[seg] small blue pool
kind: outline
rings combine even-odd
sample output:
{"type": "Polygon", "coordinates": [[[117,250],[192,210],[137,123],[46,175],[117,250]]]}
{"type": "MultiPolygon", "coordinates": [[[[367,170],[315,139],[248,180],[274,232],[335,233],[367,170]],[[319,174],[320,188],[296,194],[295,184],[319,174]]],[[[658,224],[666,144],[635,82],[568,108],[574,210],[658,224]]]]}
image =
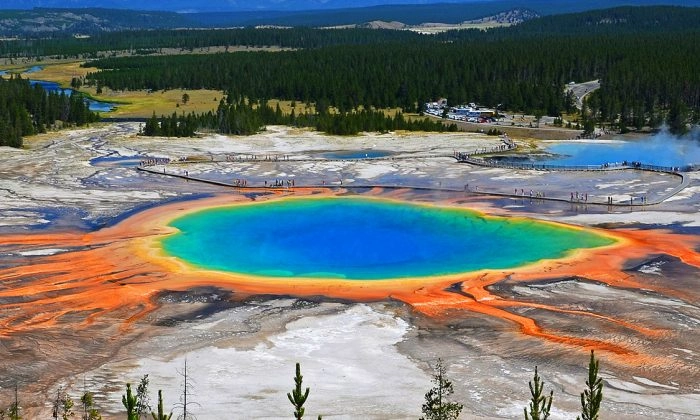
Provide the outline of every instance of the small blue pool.
{"type": "Polygon", "coordinates": [[[393,154],[394,152],[383,150],[367,149],[365,150],[342,151],[323,153],[321,156],[327,159],[360,159],[377,158],[389,156],[393,154]]]}
{"type": "Polygon", "coordinates": [[[579,141],[564,141],[547,144],[545,149],[546,155],[536,155],[528,157],[521,155],[503,155],[497,159],[502,161],[523,164],[531,163],[564,166],[602,166],[607,164],[611,165],[638,162],[644,165],[651,165],[665,167],[677,167],[681,168],[700,164],[700,133],[694,133],[681,137],[673,136],[664,130],[656,134],[635,140],[601,140],[579,141]]]}
{"type": "Polygon", "coordinates": [[[131,156],[111,155],[93,158],[89,161],[92,166],[107,167],[134,167],[139,165],[142,159],[138,156],[131,156]]]}
{"type": "Polygon", "coordinates": [[[556,155],[555,158],[546,160],[545,163],[557,165],[598,165],[627,162],[639,162],[650,165],[672,167],[677,167],[700,163],[700,143],[689,141],[685,142],[681,141],[658,142],[642,140],[640,141],[629,141],[597,144],[585,143],[557,144],[547,147],[547,151],[556,155]]]}

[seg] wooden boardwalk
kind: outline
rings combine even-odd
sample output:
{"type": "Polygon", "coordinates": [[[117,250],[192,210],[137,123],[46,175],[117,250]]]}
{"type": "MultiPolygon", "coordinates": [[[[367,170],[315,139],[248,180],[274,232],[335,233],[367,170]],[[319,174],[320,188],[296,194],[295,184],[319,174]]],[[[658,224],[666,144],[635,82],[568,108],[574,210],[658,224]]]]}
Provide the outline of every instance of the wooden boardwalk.
{"type": "MultiPolygon", "coordinates": [[[[356,190],[376,188],[391,189],[408,189],[420,191],[428,191],[457,193],[462,192],[466,194],[477,195],[503,197],[519,199],[527,199],[532,202],[545,201],[568,203],[579,205],[591,205],[613,207],[642,207],[659,204],[674,196],[687,187],[690,181],[689,177],[685,174],[677,172],[670,172],[673,176],[678,176],[681,182],[669,192],[652,200],[626,202],[615,202],[611,203],[599,201],[576,199],[572,200],[558,197],[533,197],[523,194],[513,194],[486,190],[482,188],[478,189],[459,188],[418,186],[417,185],[359,184],[344,184],[340,183],[326,184],[310,184],[289,186],[279,185],[247,185],[243,186],[232,183],[207,179],[180,173],[168,172],[164,165],[163,170],[153,169],[147,166],[138,166],[137,170],[153,174],[166,176],[191,181],[240,190],[259,191],[292,191],[296,188],[320,188],[356,190]]],[[[616,167],[602,170],[645,170],[631,167],[616,167]]],[[[462,160],[457,160],[461,163],[472,163],[462,160]]],[[[195,162],[180,161],[178,163],[193,163],[195,162]]],[[[435,155],[441,158],[448,157],[443,155],[435,155]]],[[[388,159],[384,157],[370,159],[388,159]]],[[[289,162],[298,160],[290,159],[289,162]]]]}
{"type": "Polygon", "coordinates": [[[590,204],[610,206],[644,206],[660,204],[679,193],[689,185],[690,179],[683,171],[692,171],[693,167],[668,167],[644,164],[637,162],[630,162],[624,161],[620,163],[596,165],[587,165],[575,166],[528,163],[506,162],[476,157],[501,152],[504,148],[508,151],[513,150],[518,146],[507,136],[501,136],[503,146],[487,149],[478,149],[471,153],[454,151],[454,157],[458,163],[464,163],[478,166],[509,169],[514,170],[554,171],[559,172],[632,170],[665,173],[680,178],[680,183],[670,191],[660,197],[650,200],[644,199],[637,202],[631,197],[629,202],[600,202],[576,199],[540,197],[494,192],[487,193],[498,196],[521,198],[528,198],[532,200],[545,200],[567,202],[578,204],[590,204]]]}

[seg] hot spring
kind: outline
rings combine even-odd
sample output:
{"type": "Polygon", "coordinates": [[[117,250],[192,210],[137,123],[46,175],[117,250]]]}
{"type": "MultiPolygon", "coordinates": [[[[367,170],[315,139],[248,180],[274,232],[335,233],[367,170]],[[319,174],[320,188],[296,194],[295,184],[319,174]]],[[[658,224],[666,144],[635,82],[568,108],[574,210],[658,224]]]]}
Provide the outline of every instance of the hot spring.
{"type": "Polygon", "coordinates": [[[577,249],[598,247],[612,244],[614,240],[586,230],[529,219],[488,216],[471,210],[362,198],[302,198],[207,209],[181,217],[170,223],[178,232],[163,239],[162,245],[165,252],[199,268],[259,276],[306,278],[331,278],[370,280],[448,275],[485,269],[513,268],[542,260],[565,257],[577,249]]]}
{"type": "Polygon", "coordinates": [[[626,162],[641,162],[642,164],[666,167],[686,167],[700,164],[700,129],[696,128],[683,137],[674,136],[664,129],[653,135],[634,140],[594,140],[542,142],[547,145],[546,152],[551,156],[545,157],[530,157],[523,160],[523,156],[504,155],[499,160],[521,163],[526,163],[571,166],[598,166],[626,162]]]}

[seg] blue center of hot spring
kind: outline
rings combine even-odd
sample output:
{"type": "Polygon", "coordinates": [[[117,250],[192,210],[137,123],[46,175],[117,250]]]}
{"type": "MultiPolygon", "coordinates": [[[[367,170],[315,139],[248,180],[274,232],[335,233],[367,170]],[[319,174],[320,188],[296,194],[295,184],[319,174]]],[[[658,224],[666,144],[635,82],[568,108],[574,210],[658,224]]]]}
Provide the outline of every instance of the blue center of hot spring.
{"type": "Polygon", "coordinates": [[[335,278],[369,280],[446,275],[485,269],[511,268],[545,259],[559,258],[578,248],[590,248],[611,244],[613,240],[587,231],[532,220],[486,216],[470,210],[419,205],[407,203],[359,198],[304,198],[209,209],[176,219],[170,225],[181,231],[164,239],[163,246],[166,252],[201,268],[261,276],[335,278]]]}

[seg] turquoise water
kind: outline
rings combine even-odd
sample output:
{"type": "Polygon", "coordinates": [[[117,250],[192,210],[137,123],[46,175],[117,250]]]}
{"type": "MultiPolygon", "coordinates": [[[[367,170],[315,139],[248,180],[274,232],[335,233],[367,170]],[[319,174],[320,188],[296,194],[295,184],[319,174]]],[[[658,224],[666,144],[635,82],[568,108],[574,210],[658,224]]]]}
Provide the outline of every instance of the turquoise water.
{"type": "Polygon", "coordinates": [[[700,164],[700,129],[696,128],[686,135],[681,137],[671,135],[667,130],[662,130],[655,134],[635,140],[560,142],[550,144],[546,147],[546,151],[554,156],[544,158],[540,156],[527,158],[520,155],[503,155],[500,160],[518,163],[526,163],[573,166],[600,166],[606,164],[639,162],[643,164],[668,167],[683,167],[700,164]]]}
{"type": "Polygon", "coordinates": [[[640,162],[646,164],[661,166],[682,166],[696,163],[700,163],[700,144],[694,141],[672,140],[663,143],[652,141],[638,140],[640,141],[625,141],[609,143],[561,143],[548,147],[546,151],[559,155],[556,159],[548,159],[546,163],[558,165],[598,165],[617,162],[640,162]]]}
{"type": "Polygon", "coordinates": [[[254,275],[278,277],[313,277],[359,279],[363,280],[444,275],[489,268],[493,269],[515,267],[542,259],[562,257],[575,248],[587,248],[611,244],[612,240],[592,233],[530,220],[517,220],[506,218],[485,218],[477,213],[466,210],[441,208],[358,198],[322,198],[318,199],[295,199],[206,210],[177,219],[170,224],[182,232],[163,239],[164,251],[199,267],[254,275]]]}
{"type": "Polygon", "coordinates": [[[666,129],[662,129],[658,133],[635,140],[607,142],[583,142],[571,143],[565,142],[553,144],[547,148],[548,152],[560,155],[546,162],[550,164],[561,165],[601,165],[606,163],[625,162],[640,162],[647,165],[682,167],[686,165],[700,164],[700,132],[696,128],[686,135],[681,137],[670,134],[666,129]]]}

